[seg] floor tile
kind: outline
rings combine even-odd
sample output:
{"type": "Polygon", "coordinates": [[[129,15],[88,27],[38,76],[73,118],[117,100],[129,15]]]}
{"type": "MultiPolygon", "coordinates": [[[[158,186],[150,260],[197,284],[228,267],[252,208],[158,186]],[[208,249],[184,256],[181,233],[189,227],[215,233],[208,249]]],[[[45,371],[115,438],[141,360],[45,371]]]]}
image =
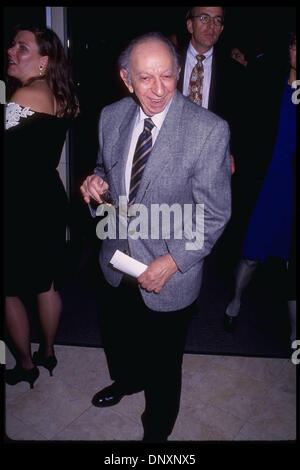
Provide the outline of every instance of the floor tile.
{"type": "Polygon", "coordinates": [[[264,431],[283,439],[292,440],[296,438],[296,395],[288,393],[276,388],[271,388],[265,395],[263,400],[255,404],[252,410],[252,414],[249,418],[249,422],[264,431]]]}
{"type": "Polygon", "coordinates": [[[236,441],[269,441],[282,440],[275,435],[268,432],[260,427],[250,423],[245,423],[245,424],[241,429],[240,431],[234,439],[236,441]]]}
{"type": "Polygon", "coordinates": [[[218,364],[210,372],[205,375],[203,379],[199,381],[196,375],[188,380],[188,382],[183,384],[183,392],[186,396],[190,404],[200,401],[206,403],[230,413],[242,419],[246,419],[251,415],[251,411],[256,401],[262,399],[267,385],[261,381],[239,373],[234,370],[223,367],[218,364]]]}
{"type": "Polygon", "coordinates": [[[89,396],[91,400],[95,393],[108,385],[112,383],[109,374],[104,352],[102,348],[89,348],[69,347],[56,346],[56,355],[58,360],[58,364],[54,371],[55,376],[72,386],[79,388],[81,392],[89,396]]]}
{"type": "Polygon", "coordinates": [[[286,364],[286,359],[260,358],[232,356],[216,356],[214,361],[225,367],[234,370],[244,375],[260,380],[271,383],[274,379],[275,381],[284,368],[286,364]]]}
{"type": "Polygon", "coordinates": [[[170,440],[216,440],[233,440],[240,430],[244,423],[244,421],[239,418],[212,406],[203,403],[199,403],[193,407],[188,407],[182,406],[179,413],[174,429],[170,437],[170,440]]]}
{"type": "Polygon", "coordinates": [[[35,431],[30,427],[17,418],[11,413],[7,412],[5,418],[5,433],[8,438],[14,440],[30,440],[45,439],[45,437],[35,431]]]}
{"type": "MultiPolygon", "coordinates": [[[[16,442],[25,441],[47,441],[48,439],[44,436],[41,434],[37,432],[31,427],[27,425],[23,424],[19,427],[18,433],[17,431],[11,439],[16,442]]],[[[7,436],[10,437],[10,435],[7,436]]]]}
{"type": "MultiPolygon", "coordinates": [[[[183,360],[183,372],[181,406],[170,440],[216,441],[249,440],[295,440],[296,416],[296,368],[289,359],[279,359],[208,355],[185,354],[183,360]]],[[[103,348],[93,348],[57,345],[55,349],[58,361],[53,378],[45,368],[39,367],[40,375],[31,391],[27,383],[22,382],[14,386],[6,385],[6,430],[9,436],[15,440],[93,440],[97,441],[124,440],[141,440],[143,432],[141,418],[145,403],[143,392],[125,397],[113,408],[95,408],[91,403],[91,398],[95,393],[111,383],[103,348]]],[[[14,367],[15,361],[8,350],[6,357],[8,368],[14,367]]],[[[39,346],[33,343],[32,350],[36,350],[39,346]]]]}
{"type": "Polygon", "coordinates": [[[217,356],[189,354],[184,354],[182,367],[183,375],[186,379],[196,374],[199,378],[209,372],[218,362],[217,356]]]}
{"type": "Polygon", "coordinates": [[[140,392],[136,394],[123,397],[121,401],[116,405],[112,408],[118,413],[134,421],[139,424],[141,423],[141,416],[143,412],[145,407],[145,403],[144,392],[140,392]]]}
{"type": "Polygon", "coordinates": [[[91,407],[74,420],[60,432],[53,437],[53,440],[90,440],[94,441],[119,440],[141,440],[143,435],[142,428],[142,424],[138,425],[135,422],[111,409],[105,408],[99,408],[91,407]]]}
{"type": "Polygon", "coordinates": [[[287,361],[283,368],[283,369],[280,374],[277,378],[272,384],[273,388],[277,388],[283,391],[284,392],[296,395],[296,377],[297,369],[295,365],[290,361],[287,361]]]}
{"type": "Polygon", "coordinates": [[[82,394],[76,388],[69,386],[56,378],[52,377],[47,381],[38,384],[34,389],[24,394],[19,398],[7,404],[7,410],[26,424],[30,426],[37,432],[49,439],[60,430],[77,417],[90,406],[89,398],[82,394]]]}

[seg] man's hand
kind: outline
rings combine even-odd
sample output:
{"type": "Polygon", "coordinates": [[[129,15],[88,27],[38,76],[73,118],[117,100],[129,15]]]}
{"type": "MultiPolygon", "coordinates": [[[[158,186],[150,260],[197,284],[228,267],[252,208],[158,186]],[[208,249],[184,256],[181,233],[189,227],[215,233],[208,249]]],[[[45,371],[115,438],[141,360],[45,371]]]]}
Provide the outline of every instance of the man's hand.
{"type": "Polygon", "coordinates": [[[89,175],[84,181],[80,188],[83,198],[86,203],[91,203],[91,198],[95,200],[100,204],[104,202],[101,198],[101,195],[105,193],[108,190],[109,186],[104,180],[97,175],[89,175]]]}
{"type": "Polygon", "coordinates": [[[150,292],[154,291],[155,293],[159,293],[162,289],[171,276],[179,269],[170,254],[168,254],[154,260],[154,261],[150,263],[148,267],[138,278],[138,282],[140,283],[141,287],[150,292]]]}

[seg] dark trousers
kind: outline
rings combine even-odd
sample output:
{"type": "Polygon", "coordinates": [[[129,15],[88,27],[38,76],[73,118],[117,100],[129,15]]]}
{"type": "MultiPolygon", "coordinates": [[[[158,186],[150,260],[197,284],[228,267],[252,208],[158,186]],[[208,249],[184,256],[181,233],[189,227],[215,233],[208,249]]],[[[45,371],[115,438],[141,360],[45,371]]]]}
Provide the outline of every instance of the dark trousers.
{"type": "Polygon", "coordinates": [[[142,418],[145,434],[150,437],[157,437],[166,438],[172,431],[179,410],[181,387],[181,376],[182,360],[187,332],[190,321],[195,311],[195,304],[181,310],[169,312],[162,312],[154,311],[146,307],[139,291],[136,281],[128,279],[123,281],[117,289],[107,285],[103,291],[103,305],[105,296],[105,308],[100,308],[101,314],[101,335],[111,377],[125,393],[129,394],[144,390],[145,396],[145,408],[142,418]]]}

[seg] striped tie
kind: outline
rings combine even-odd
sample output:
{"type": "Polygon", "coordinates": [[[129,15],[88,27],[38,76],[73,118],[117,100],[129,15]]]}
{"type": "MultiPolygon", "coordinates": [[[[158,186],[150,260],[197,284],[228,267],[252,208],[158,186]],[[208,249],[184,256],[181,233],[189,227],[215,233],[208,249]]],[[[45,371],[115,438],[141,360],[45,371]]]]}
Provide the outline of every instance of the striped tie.
{"type": "Polygon", "coordinates": [[[142,177],[143,172],[152,149],[152,136],[151,131],[154,126],[154,124],[150,118],[146,118],[144,121],[144,130],[140,135],[138,139],[134,155],[133,160],[131,175],[130,187],[129,196],[129,206],[135,202],[136,196],[142,177]]]}

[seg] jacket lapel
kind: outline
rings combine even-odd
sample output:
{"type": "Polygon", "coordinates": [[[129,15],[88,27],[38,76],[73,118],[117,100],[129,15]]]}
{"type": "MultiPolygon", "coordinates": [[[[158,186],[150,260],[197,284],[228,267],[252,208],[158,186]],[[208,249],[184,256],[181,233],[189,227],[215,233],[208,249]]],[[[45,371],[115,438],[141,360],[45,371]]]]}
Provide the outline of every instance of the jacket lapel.
{"type": "MultiPolygon", "coordinates": [[[[140,203],[148,190],[150,190],[152,184],[160,175],[169,161],[169,156],[182,152],[181,146],[182,140],[180,137],[180,118],[182,111],[184,100],[180,92],[176,90],[173,99],[158,136],[153,147],[145,168],[140,186],[137,194],[135,203],[140,203]]],[[[138,106],[133,101],[133,105],[127,110],[119,128],[119,137],[112,149],[111,172],[111,176],[117,195],[126,195],[125,182],[125,171],[132,134],[139,110],[138,106]]]]}
{"type": "Polygon", "coordinates": [[[125,172],[128,154],[131,141],[132,133],[139,109],[137,105],[133,102],[125,114],[124,118],[121,123],[119,129],[119,137],[116,142],[112,149],[112,159],[111,163],[112,173],[112,179],[118,195],[126,195],[125,182],[125,172]]]}
{"type": "Polygon", "coordinates": [[[180,93],[176,89],[173,99],[158,136],[153,147],[145,168],[140,186],[137,194],[135,203],[141,203],[145,195],[151,188],[153,182],[156,181],[163,172],[171,156],[180,152],[182,139],[180,139],[180,118],[182,111],[184,99],[180,93]]]}
{"type": "Polygon", "coordinates": [[[209,95],[208,108],[210,110],[213,112],[217,109],[218,95],[217,95],[220,85],[219,81],[220,77],[219,62],[217,57],[217,53],[214,51],[212,58],[211,80],[209,95]]]}

